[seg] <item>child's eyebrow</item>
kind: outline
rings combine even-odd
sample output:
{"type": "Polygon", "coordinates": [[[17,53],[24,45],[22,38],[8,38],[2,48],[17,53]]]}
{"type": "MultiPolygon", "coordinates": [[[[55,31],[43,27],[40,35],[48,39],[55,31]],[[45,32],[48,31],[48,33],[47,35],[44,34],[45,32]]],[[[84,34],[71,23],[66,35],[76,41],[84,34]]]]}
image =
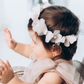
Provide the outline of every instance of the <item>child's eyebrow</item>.
{"type": "Polygon", "coordinates": [[[39,42],[37,41],[38,39],[37,35],[33,35],[32,38],[32,40],[35,42],[39,42]]]}

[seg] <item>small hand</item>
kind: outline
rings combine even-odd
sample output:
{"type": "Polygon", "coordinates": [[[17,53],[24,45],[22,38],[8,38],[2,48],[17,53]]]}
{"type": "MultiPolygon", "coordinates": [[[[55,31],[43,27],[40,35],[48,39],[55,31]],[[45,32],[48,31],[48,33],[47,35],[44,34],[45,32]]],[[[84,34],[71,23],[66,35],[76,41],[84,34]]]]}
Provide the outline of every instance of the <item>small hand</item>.
{"type": "Polygon", "coordinates": [[[8,61],[6,61],[6,65],[0,58],[0,65],[1,63],[0,70],[0,82],[3,83],[7,83],[14,77],[14,73],[8,61]]]}
{"type": "Polygon", "coordinates": [[[10,31],[6,28],[2,30],[4,31],[3,35],[5,39],[5,41],[8,47],[12,49],[14,49],[17,43],[12,39],[12,36],[10,32],[10,31]]]}

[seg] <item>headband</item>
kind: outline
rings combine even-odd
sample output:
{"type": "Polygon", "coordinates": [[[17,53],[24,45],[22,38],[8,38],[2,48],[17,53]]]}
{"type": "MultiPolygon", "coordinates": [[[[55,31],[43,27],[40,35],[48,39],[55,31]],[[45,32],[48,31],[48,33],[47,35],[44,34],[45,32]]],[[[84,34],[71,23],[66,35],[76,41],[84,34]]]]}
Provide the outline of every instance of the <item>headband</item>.
{"type": "Polygon", "coordinates": [[[71,46],[69,45],[72,44],[77,40],[78,36],[79,35],[73,35],[63,36],[60,34],[60,30],[56,30],[52,33],[50,30],[49,32],[45,23],[45,20],[43,18],[39,19],[38,18],[40,14],[41,11],[47,7],[52,6],[47,2],[46,4],[41,7],[39,3],[37,6],[33,8],[33,14],[32,12],[31,18],[33,21],[32,26],[34,31],[40,36],[45,35],[46,37],[45,38],[45,42],[48,43],[50,41],[56,43],[58,45],[60,45],[60,43],[65,43],[63,44],[67,47],[71,46]]]}

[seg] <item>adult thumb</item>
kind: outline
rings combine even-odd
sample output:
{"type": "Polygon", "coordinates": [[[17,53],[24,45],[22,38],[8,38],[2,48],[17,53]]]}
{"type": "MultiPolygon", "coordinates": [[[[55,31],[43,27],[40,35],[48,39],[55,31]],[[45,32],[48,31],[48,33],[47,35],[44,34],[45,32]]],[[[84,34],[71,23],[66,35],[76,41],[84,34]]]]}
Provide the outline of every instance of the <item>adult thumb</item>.
{"type": "Polygon", "coordinates": [[[11,68],[11,66],[8,60],[6,62],[7,67],[10,68],[11,68]]]}

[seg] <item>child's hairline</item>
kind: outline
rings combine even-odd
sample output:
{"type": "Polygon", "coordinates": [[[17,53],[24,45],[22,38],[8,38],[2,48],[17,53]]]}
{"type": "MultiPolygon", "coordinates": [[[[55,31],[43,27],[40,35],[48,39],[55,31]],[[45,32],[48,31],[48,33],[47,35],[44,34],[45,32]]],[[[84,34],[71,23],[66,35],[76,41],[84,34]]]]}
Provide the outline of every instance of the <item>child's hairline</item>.
{"type": "MultiPolygon", "coordinates": [[[[32,28],[33,27],[29,28],[28,27],[28,31],[32,31],[32,29],[35,33],[36,34],[36,38],[37,38],[41,41],[43,45],[46,50],[47,51],[51,51],[51,50],[46,48],[44,44],[42,38],[41,40],[41,36],[38,35],[32,28]]],[[[45,41],[45,43],[46,43],[46,42],[45,41]]]]}

